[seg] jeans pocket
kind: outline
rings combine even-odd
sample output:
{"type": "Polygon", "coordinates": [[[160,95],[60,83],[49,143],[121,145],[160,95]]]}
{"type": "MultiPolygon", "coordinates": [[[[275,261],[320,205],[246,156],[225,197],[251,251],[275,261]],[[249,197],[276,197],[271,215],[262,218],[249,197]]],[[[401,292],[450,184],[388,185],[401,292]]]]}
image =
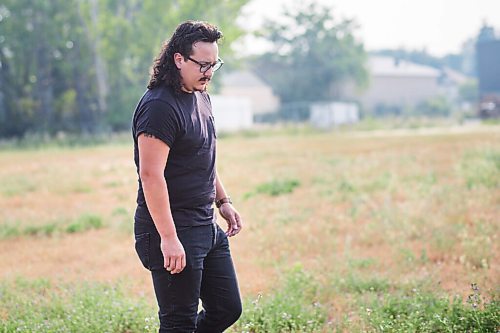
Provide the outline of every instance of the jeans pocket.
{"type": "Polygon", "coordinates": [[[142,234],[137,234],[135,237],[135,248],[139,258],[141,262],[146,269],[150,270],[150,233],[140,233],[142,234]]]}

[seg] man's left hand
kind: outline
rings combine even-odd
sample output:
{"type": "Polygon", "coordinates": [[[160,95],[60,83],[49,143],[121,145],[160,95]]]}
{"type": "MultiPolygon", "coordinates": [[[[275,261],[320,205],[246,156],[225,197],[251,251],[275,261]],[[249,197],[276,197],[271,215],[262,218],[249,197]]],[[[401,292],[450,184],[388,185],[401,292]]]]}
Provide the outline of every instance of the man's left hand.
{"type": "Polygon", "coordinates": [[[241,231],[242,227],[242,220],[240,215],[234,207],[229,203],[223,203],[219,209],[221,216],[227,221],[228,227],[225,233],[229,237],[233,236],[237,234],[241,231]]]}

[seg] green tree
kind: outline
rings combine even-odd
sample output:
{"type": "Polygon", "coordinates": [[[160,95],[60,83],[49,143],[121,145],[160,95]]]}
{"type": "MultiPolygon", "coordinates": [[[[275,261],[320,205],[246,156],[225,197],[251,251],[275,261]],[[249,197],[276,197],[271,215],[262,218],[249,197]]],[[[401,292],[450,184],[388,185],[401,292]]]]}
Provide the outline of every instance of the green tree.
{"type": "Polygon", "coordinates": [[[80,120],[88,118],[88,102],[91,98],[92,90],[88,84],[89,74],[86,70],[87,46],[82,41],[79,21],[73,9],[76,4],[75,0],[60,0],[37,2],[25,0],[5,0],[0,7],[0,83],[0,137],[22,136],[26,131],[54,133],[57,129],[74,130],[78,125],[80,120]]]}
{"type": "Polygon", "coordinates": [[[179,23],[187,19],[208,21],[218,26],[224,33],[224,41],[220,52],[226,56],[230,51],[228,46],[244,32],[233,23],[241,11],[241,7],[250,0],[222,1],[205,0],[201,1],[180,0],[169,2],[161,2],[154,0],[81,0],[80,8],[94,53],[94,68],[96,75],[96,85],[100,87],[99,103],[101,112],[106,124],[115,130],[129,129],[130,123],[130,115],[138,99],[145,89],[149,78],[149,70],[155,57],[159,51],[163,42],[168,38],[179,23]]]}
{"type": "Polygon", "coordinates": [[[308,101],[328,100],[342,98],[340,87],[346,82],[352,81],[359,86],[366,84],[368,75],[365,67],[366,55],[363,45],[355,39],[353,34],[356,28],[354,21],[350,20],[337,21],[334,17],[331,8],[311,3],[296,12],[285,11],[285,23],[267,22],[261,36],[268,40],[273,46],[272,52],[268,52],[257,58],[255,64],[256,71],[264,80],[268,81],[284,103],[308,101]]]}

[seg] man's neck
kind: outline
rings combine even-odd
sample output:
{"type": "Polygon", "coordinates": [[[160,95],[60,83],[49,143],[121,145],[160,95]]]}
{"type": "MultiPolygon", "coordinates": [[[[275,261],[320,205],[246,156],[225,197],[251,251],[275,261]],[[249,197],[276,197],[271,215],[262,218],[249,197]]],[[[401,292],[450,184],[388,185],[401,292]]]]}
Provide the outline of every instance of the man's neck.
{"type": "Polygon", "coordinates": [[[182,85],[181,88],[181,90],[187,93],[192,93],[195,91],[191,91],[187,89],[186,89],[184,85],[182,85]]]}

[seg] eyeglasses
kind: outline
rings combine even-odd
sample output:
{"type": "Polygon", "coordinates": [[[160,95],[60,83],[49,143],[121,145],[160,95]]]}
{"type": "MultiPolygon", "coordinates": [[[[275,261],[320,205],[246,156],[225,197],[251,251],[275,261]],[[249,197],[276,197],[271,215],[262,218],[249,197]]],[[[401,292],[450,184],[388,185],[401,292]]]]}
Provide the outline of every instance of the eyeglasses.
{"type": "Polygon", "coordinates": [[[221,68],[224,63],[222,59],[220,58],[219,57],[215,63],[202,63],[195,60],[190,57],[187,57],[187,59],[195,63],[200,66],[200,72],[204,74],[211,68],[212,68],[212,72],[214,72],[221,68]]]}

